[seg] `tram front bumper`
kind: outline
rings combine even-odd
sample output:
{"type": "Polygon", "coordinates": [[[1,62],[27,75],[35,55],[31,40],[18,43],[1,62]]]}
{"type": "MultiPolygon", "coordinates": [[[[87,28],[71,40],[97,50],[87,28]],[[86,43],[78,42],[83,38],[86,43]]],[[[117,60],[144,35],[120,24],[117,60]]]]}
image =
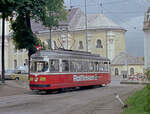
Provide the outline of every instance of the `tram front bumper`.
{"type": "Polygon", "coordinates": [[[51,87],[51,85],[49,84],[44,85],[46,84],[30,84],[30,88],[33,89],[46,89],[51,87]]]}

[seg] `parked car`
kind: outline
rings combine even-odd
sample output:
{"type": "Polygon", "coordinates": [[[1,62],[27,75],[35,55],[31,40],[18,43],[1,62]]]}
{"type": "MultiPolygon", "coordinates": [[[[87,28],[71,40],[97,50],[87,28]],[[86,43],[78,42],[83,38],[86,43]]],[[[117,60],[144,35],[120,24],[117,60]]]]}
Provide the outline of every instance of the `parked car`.
{"type": "Polygon", "coordinates": [[[16,80],[28,80],[28,73],[25,71],[21,70],[17,70],[15,74],[11,75],[11,79],[16,80]]]}
{"type": "Polygon", "coordinates": [[[16,70],[7,69],[9,70],[5,70],[5,79],[8,80],[12,79],[11,76],[16,73],[16,70]]]}

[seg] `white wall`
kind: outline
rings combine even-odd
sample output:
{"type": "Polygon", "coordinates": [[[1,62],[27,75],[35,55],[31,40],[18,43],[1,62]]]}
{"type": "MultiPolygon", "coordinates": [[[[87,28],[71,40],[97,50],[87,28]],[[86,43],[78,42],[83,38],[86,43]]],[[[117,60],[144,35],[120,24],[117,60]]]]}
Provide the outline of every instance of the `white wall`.
{"type": "Polygon", "coordinates": [[[145,64],[145,68],[146,68],[150,67],[150,30],[146,30],[145,32],[144,30],[144,56],[145,60],[144,58],[145,62],[144,60],[145,64]]]}
{"type": "MultiPolygon", "coordinates": [[[[5,21],[5,35],[8,35],[10,32],[10,26],[9,28],[10,23],[7,21],[5,21]]],[[[0,37],[2,34],[2,19],[0,19],[0,37]]]]}

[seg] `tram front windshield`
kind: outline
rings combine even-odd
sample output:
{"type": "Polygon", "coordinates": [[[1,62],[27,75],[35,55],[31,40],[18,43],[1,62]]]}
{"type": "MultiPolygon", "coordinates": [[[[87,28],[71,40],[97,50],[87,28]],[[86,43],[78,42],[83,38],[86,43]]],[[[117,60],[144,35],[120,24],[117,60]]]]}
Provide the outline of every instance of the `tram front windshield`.
{"type": "Polygon", "coordinates": [[[44,72],[48,71],[48,62],[46,61],[36,61],[32,62],[31,68],[31,72],[44,72]]]}

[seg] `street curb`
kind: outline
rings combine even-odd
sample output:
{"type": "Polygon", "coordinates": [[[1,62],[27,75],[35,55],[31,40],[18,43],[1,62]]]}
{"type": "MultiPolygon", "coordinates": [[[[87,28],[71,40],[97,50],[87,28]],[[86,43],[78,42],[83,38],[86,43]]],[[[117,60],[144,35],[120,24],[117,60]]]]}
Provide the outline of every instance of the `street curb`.
{"type": "Polygon", "coordinates": [[[150,84],[150,82],[146,82],[136,81],[121,81],[120,84],[143,84],[141,85],[145,84],[143,85],[147,84],[150,84]]]}

